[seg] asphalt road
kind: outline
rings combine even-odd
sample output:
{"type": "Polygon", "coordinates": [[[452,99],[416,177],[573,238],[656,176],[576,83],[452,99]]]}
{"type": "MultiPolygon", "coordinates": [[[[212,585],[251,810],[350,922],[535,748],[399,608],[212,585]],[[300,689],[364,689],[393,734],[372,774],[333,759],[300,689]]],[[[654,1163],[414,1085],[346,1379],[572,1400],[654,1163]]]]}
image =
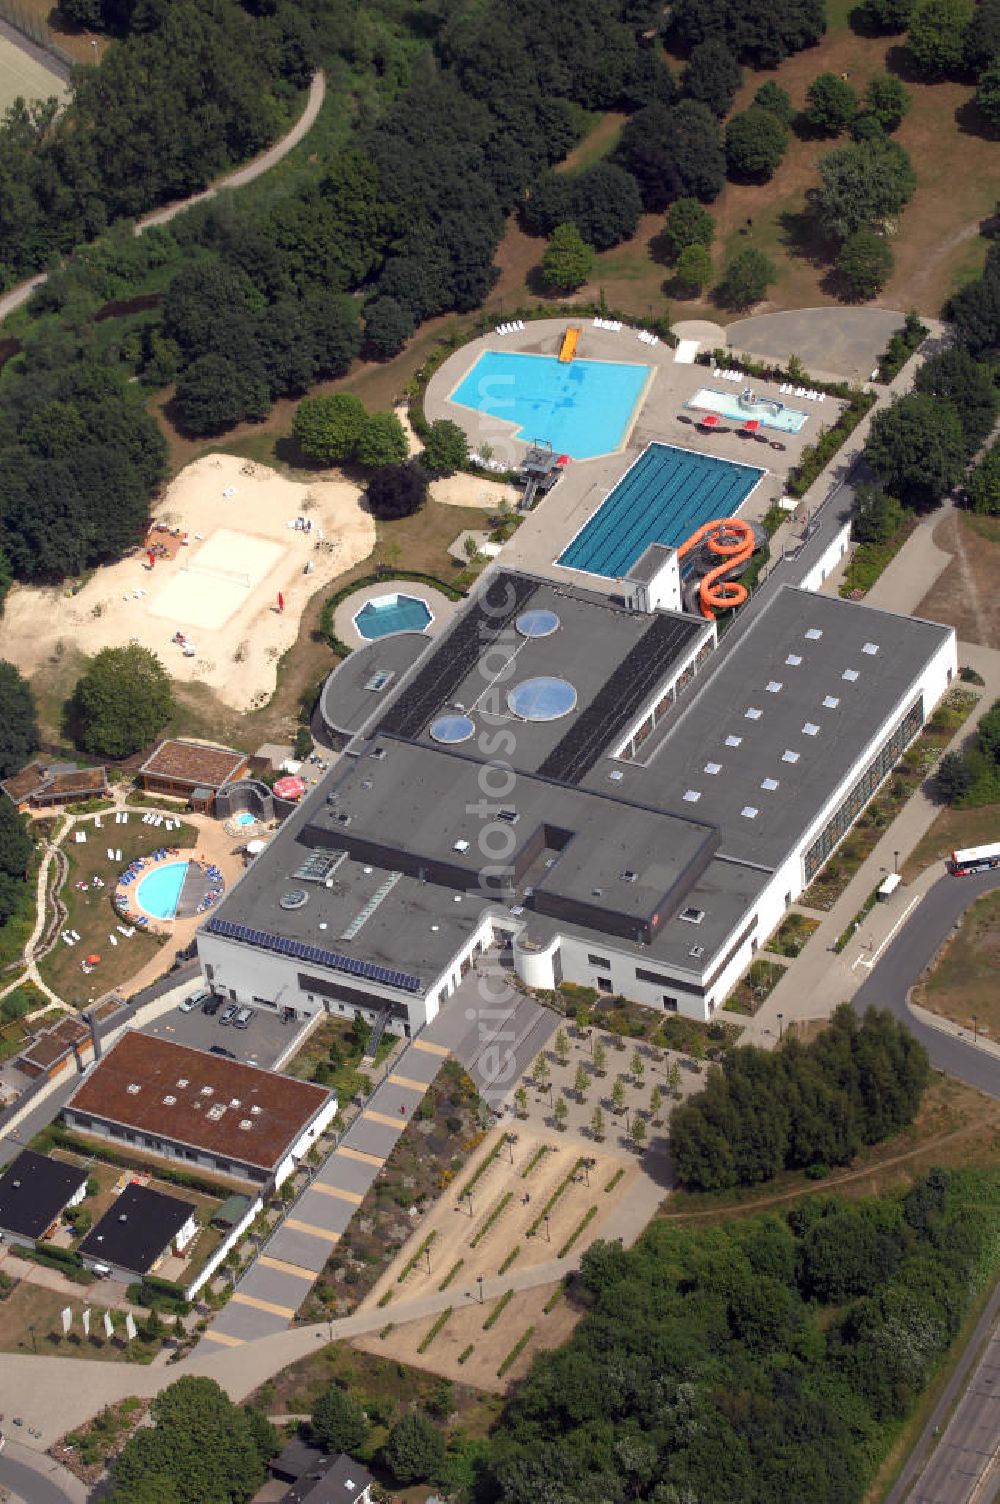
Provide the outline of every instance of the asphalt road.
{"type": "Polygon", "coordinates": [[[17,1461],[7,1456],[0,1456],[0,1484],[13,1492],[16,1497],[28,1504],[74,1504],[74,1500],[54,1482],[43,1474],[42,1464],[36,1468],[17,1461]]]}
{"type": "Polygon", "coordinates": [[[879,960],[869,980],[854,995],[853,1004],[860,1012],[872,1005],[891,1010],[925,1046],[934,1067],[994,1097],[1000,1098],[1000,1062],[993,1054],[919,1021],[907,1006],[907,994],[929,966],[968,906],[977,898],[1000,886],[1000,868],[978,876],[961,878],[946,876],[931,888],[879,960]]]}

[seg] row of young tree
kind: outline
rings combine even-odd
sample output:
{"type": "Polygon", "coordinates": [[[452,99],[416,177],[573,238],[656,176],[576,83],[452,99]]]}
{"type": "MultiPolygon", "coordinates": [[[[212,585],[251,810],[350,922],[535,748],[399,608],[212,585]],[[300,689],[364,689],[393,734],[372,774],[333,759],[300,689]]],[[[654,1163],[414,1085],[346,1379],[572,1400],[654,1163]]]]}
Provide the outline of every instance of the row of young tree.
{"type": "Polygon", "coordinates": [[[613,1504],[725,1499],[735,1504],[779,1504],[808,1499],[817,1504],[858,1504],[907,1416],[959,1330],[964,1314],[1000,1258],[1000,1179],[995,1172],[935,1170],[905,1193],[850,1203],[834,1197],[809,1198],[788,1215],[755,1216],[712,1228],[684,1229],[656,1221],[633,1250],[598,1242],[584,1255],[581,1282],[589,1311],[566,1346],[538,1358],[492,1434],[489,1461],[475,1498],[486,1504],[613,1504]]]}
{"type": "Polygon", "coordinates": [[[869,1009],[861,1021],[848,1003],[835,1010],[830,1025],[811,1044],[803,1045],[792,1036],[780,1051],[770,1052],[749,1045],[729,1051],[721,1065],[710,1068],[705,1089],[674,1110],[671,1120],[671,1157],[678,1183],[689,1189],[712,1190],[767,1181],[784,1169],[821,1169],[850,1162],[863,1146],[877,1143],[910,1123],[915,1115],[930,1074],[926,1051],[890,1013],[869,1009]]]}

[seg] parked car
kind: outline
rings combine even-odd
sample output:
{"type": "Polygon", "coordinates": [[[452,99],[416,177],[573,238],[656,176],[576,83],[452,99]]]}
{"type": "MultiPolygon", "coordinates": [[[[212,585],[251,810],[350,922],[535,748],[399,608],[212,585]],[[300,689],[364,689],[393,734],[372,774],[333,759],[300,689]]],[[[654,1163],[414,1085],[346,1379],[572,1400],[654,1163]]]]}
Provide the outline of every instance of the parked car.
{"type": "Polygon", "coordinates": [[[218,1021],[220,1025],[225,1026],[232,1023],[240,1010],[238,1004],[230,1003],[224,1008],[219,1017],[218,1021]]]}
{"type": "Polygon", "coordinates": [[[219,1045],[214,1045],[210,1048],[210,1052],[223,1057],[234,1060],[237,1059],[236,1055],[231,1051],[219,1045]]]}
{"type": "Polygon", "coordinates": [[[254,1017],[254,1009],[247,1007],[242,1007],[233,1020],[234,1027],[243,1029],[248,1028],[254,1017]]]}
{"type": "Polygon", "coordinates": [[[222,998],[216,995],[208,994],[203,1006],[203,1013],[208,1016],[213,1016],[218,1013],[222,1005],[222,998]]]}
{"type": "Polygon", "coordinates": [[[179,1005],[179,1011],[186,1013],[193,1011],[202,1005],[209,996],[207,990],[202,989],[184,998],[179,1005]]]}

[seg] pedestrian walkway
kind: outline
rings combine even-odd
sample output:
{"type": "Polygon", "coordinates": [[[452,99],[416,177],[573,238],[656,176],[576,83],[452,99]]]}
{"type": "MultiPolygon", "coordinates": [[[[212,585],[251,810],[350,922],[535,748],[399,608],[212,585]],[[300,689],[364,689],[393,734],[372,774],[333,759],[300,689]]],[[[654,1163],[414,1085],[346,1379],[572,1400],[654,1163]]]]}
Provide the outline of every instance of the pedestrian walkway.
{"type": "Polygon", "coordinates": [[[231,1298],[205,1334],[209,1350],[213,1344],[241,1344],[285,1329],[295,1316],[399,1138],[416,1111],[446,1054],[418,1039],[406,1047],[338,1143],[285,1214],[249,1270],[238,1280],[231,1298]]]}

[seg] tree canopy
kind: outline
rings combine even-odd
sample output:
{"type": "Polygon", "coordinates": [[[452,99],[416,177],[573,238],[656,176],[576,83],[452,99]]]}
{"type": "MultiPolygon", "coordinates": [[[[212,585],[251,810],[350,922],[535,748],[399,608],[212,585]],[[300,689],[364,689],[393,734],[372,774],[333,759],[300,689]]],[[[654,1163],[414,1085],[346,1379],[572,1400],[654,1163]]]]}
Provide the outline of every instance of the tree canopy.
{"type": "Polygon", "coordinates": [[[943,402],[926,393],[917,391],[897,399],[891,406],[876,413],[865,450],[866,461],[882,484],[905,504],[921,511],[933,507],[958,483],[964,471],[967,450],[965,436],[958,414],[950,402],[943,402]]]}
{"type": "Polygon", "coordinates": [[[771,178],[779,165],[790,140],[790,129],[780,116],[758,105],[753,105],[747,110],[732,116],[725,127],[725,146],[728,175],[737,181],[764,182],[771,178]]]}
{"type": "Polygon", "coordinates": [[[704,104],[718,117],[726,116],[742,80],[742,70],[738,61],[724,40],[710,37],[692,49],[682,77],[682,85],[687,96],[704,104]]]}
{"type": "Polygon", "coordinates": [[[816,77],[809,86],[806,96],[807,106],[805,114],[809,124],[816,132],[834,137],[847,129],[857,111],[857,96],[850,84],[834,72],[824,72],[816,77]]]}
{"type": "Polygon", "coordinates": [[[31,688],[15,666],[4,660],[0,660],[0,779],[6,779],[23,767],[38,748],[39,738],[35,700],[31,688]]]}
{"type": "Polygon", "coordinates": [[[393,520],[412,515],[421,508],[426,500],[428,485],[427,473],[418,461],[413,460],[400,464],[389,464],[375,470],[367,485],[367,498],[373,515],[380,520],[393,520]]]}
{"type": "Polygon", "coordinates": [[[451,420],[441,419],[432,423],[426,435],[420,462],[427,471],[434,475],[449,474],[464,467],[468,459],[468,442],[464,430],[451,420]]]}
{"type": "Polygon", "coordinates": [[[104,649],[93,658],[77,683],[72,696],[73,713],[78,723],[78,740],[85,750],[95,755],[123,758],[141,750],[151,743],[169,719],[174,709],[170,680],[158,656],[135,643],[128,646],[104,649]]]}
{"type": "Polygon", "coordinates": [[[972,0],[916,0],[910,19],[907,40],[910,53],[919,72],[927,79],[943,78],[957,72],[964,66],[966,47],[966,31],[973,13],[972,0]]]}
{"type": "Polygon", "coordinates": [[[113,1501],[147,1497],[139,1491],[161,1481],[169,1489],[172,1485],[180,1504],[246,1504],[264,1480],[266,1460],[278,1450],[277,1436],[272,1427],[253,1423],[244,1409],[232,1403],[213,1379],[185,1376],[156,1395],[151,1406],[152,1427],[139,1427],[112,1464],[113,1501]]]}
{"type": "Polygon", "coordinates": [[[898,530],[903,520],[904,512],[899,502],[880,487],[869,484],[861,484],[855,489],[851,515],[852,535],[859,543],[880,543],[888,541],[898,530]]]}
{"type": "Polygon", "coordinates": [[[311,1434],[327,1452],[356,1455],[366,1441],[370,1428],[367,1416],[338,1383],[332,1383],[317,1399],[313,1406],[310,1426],[311,1434]]]}
{"type": "Polygon", "coordinates": [[[964,433],[967,453],[972,455],[991,433],[1000,407],[1000,393],[994,381],[991,367],[977,361],[964,349],[951,347],[929,357],[917,370],[914,385],[916,390],[950,403],[955,411],[964,433]]]}
{"type": "Polygon", "coordinates": [[[434,1481],[441,1473],[445,1456],[444,1440],[439,1430],[428,1417],[418,1411],[410,1411],[403,1416],[393,1428],[383,1449],[383,1461],[400,1484],[404,1486],[415,1482],[434,1481]]]}
{"type": "Polygon", "coordinates": [[[916,176],[907,153],[893,140],[859,142],[831,151],[819,160],[820,186],[809,193],[812,204],[825,231],[838,240],[843,240],[863,226],[880,227],[899,213],[912,196],[916,186],[916,176]]]}
{"type": "Polygon", "coordinates": [[[358,397],[348,393],[339,393],[326,396],[306,397],[298,404],[293,421],[292,432],[299,447],[307,458],[323,464],[331,465],[350,460],[355,452],[360,433],[367,416],[364,405],[358,397]]]}
{"type": "Polygon", "coordinates": [[[671,1119],[671,1155],[678,1182],[687,1188],[708,1190],[769,1180],[781,1170],[848,1163],[863,1145],[877,1142],[908,1124],[915,1115],[930,1074],[926,1051],[886,1012],[869,1009],[861,1021],[847,1003],[834,1012],[830,1026],[808,1047],[791,1038],[782,1050],[770,1053],[750,1045],[729,1051],[722,1065],[710,1069],[705,1089],[676,1108],[671,1119]]]}
{"type": "Polygon", "coordinates": [[[826,28],[823,0],[777,0],[765,9],[750,0],[676,0],[669,12],[668,35],[691,48],[711,38],[724,41],[742,63],[761,68],[773,68],[791,54],[817,44],[826,28]]]}
{"type": "Polygon", "coordinates": [[[776,275],[774,265],[764,253],[755,247],[747,247],[737,252],[727,261],[722,278],[715,292],[715,296],[722,306],[742,310],[761,300],[776,275]]]}
{"type": "Polygon", "coordinates": [[[571,222],[556,227],[551,234],[541,264],[541,277],[543,285],[550,291],[565,292],[576,290],[586,281],[592,270],[594,258],[593,248],[584,241],[577,226],[571,222]]]}
{"type": "Polygon", "coordinates": [[[843,289],[848,299],[862,301],[874,297],[885,284],[892,272],[895,259],[886,238],[865,224],[856,230],[844,240],[837,257],[836,268],[843,289]]]}
{"type": "Polygon", "coordinates": [[[713,200],[722,188],[725,176],[725,161],[716,118],[704,104],[689,99],[672,106],[654,104],[636,113],[623,126],[615,159],[634,176],[639,185],[644,208],[652,213],[662,211],[676,198],[691,197],[704,201],[713,200]]]}
{"type": "Polygon", "coordinates": [[[968,483],[968,491],[973,511],[982,515],[1000,515],[1000,445],[994,445],[982,458],[970,476],[968,483]]]}
{"type": "Polygon", "coordinates": [[[26,818],[17,812],[13,804],[6,796],[0,796],[0,926],[19,910],[26,893],[25,881],[31,859],[33,844],[26,818]]]}
{"type": "Polygon", "coordinates": [[[877,120],[885,132],[890,133],[897,129],[910,108],[911,97],[899,78],[892,74],[878,73],[870,79],[864,95],[864,109],[877,120]]]}
{"type": "Polygon", "coordinates": [[[663,234],[674,256],[678,257],[683,250],[692,245],[709,246],[714,238],[715,226],[711,214],[694,198],[685,197],[677,200],[671,205],[665,220],[663,234]]]}

